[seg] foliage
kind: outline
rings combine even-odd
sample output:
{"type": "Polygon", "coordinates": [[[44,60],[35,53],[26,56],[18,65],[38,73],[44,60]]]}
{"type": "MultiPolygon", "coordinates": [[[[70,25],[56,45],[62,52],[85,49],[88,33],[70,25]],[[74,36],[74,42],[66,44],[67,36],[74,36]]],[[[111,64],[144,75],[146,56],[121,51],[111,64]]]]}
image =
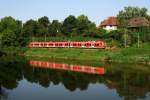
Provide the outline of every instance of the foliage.
{"type": "Polygon", "coordinates": [[[37,35],[39,36],[43,36],[48,34],[48,29],[50,22],[48,18],[48,17],[45,16],[40,18],[39,17],[38,22],[37,35]]]}
{"type": "Polygon", "coordinates": [[[37,22],[31,19],[29,20],[25,23],[24,22],[23,28],[23,32],[24,36],[31,37],[32,35],[36,35],[37,31],[36,29],[37,27],[37,22]]]}
{"type": "Polygon", "coordinates": [[[18,44],[14,42],[18,42],[16,40],[17,38],[15,34],[10,30],[6,30],[6,31],[3,32],[5,33],[2,33],[1,41],[1,45],[10,46],[14,46],[18,44]]]}
{"type": "Polygon", "coordinates": [[[77,19],[75,18],[76,17],[71,15],[67,17],[64,21],[62,25],[62,30],[63,34],[67,36],[71,36],[73,34],[71,33],[76,33],[77,27],[77,19]]]}
{"type": "Polygon", "coordinates": [[[77,17],[78,25],[78,34],[81,34],[86,33],[89,28],[89,24],[90,22],[87,16],[83,15],[81,15],[77,17]]]}
{"type": "Polygon", "coordinates": [[[57,35],[61,34],[62,28],[62,24],[57,20],[53,20],[51,24],[50,26],[49,24],[49,32],[50,36],[59,36],[57,35]]]}
{"type": "Polygon", "coordinates": [[[16,46],[20,44],[18,42],[20,38],[20,35],[22,27],[22,22],[18,20],[13,19],[15,18],[9,17],[4,17],[6,18],[2,18],[0,22],[0,42],[1,46],[16,46]]]}
{"type": "Polygon", "coordinates": [[[22,45],[27,45],[27,44],[29,41],[30,39],[31,41],[33,36],[37,36],[37,33],[38,23],[34,20],[31,19],[29,20],[25,23],[23,25],[23,30],[22,28],[23,31],[21,35],[22,45]]]}
{"type": "Polygon", "coordinates": [[[148,19],[150,22],[150,17],[147,13],[147,9],[146,8],[132,7],[125,7],[124,10],[120,11],[118,15],[117,15],[119,22],[119,29],[117,30],[111,31],[107,31],[101,28],[97,28],[95,23],[91,21],[90,21],[88,17],[84,15],[81,15],[76,17],[72,15],[70,15],[61,22],[58,20],[52,20],[52,23],[46,15],[36,20],[31,19],[22,24],[22,22],[11,17],[5,17],[0,20],[0,46],[25,46],[31,41],[82,41],[86,41],[104,40],[108,43],[113,45],[115,44],[120,47],[121,46],[130,46],[140,41],[140,43],[150,42],[150,28],[148,28],[142,27],[137,30],[139,31],[135,31],[127,29],[127,22],[132,18],[140,17],[144,17],[148,19]]]}
{"type": "MultiPolygon", "coordinates": [[[[118,15],[117,14],[119,25],[119,29],[123,29],[123,30],[128,28],[127,25],[128,27],[128,23],[130,19],[140,17],[144,17],[150,21],[150,17],[147,12],[149,11],[145,8],[134,7],[128,6],[130,7],[125,7],[124,10],[120,11],[118,15]]],[[[130,42],[129,44],[133,43],[131,44],[135,43],[139,45],[139,43],[144,43],[149,41],[150,28],[144,27],[139,27],[133,30],[131,29],[128,29],[130,32],[131,33],[127,35],[129,36],[125,35],[123,36],[122,39],[126,37],[125,36],[129,39],[127,40],[131,40],[126,42],[130,42]]]]}

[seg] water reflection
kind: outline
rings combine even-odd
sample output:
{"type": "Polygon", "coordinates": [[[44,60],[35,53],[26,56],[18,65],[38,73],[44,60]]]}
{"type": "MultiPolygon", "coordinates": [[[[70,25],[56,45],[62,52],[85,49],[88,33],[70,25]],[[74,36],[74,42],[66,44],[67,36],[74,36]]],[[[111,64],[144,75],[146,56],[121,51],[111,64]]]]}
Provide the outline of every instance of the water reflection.
{"type": "MultiPolygon", "coordinates": [[[[7,58],[3,59],[0,59],[0,98],[3,96],[2,89],[3,88],[10,90],[15,90],[19,88],[21,89],[22,88],[18,86],[20,85],[18,84],[27,85],[21,81],[26,80],[31,84],[37,84],[43,87],[47,88],[56,86],[60,86],[60,84],[67,90],[68,90],[73,93],[77,90],[79,90],[83,92],[88,91],[90,91],[89,87],[92,86],[96,86],[96,84],[105,84],[103,85],[107,87],[107,90],[116,90],[116,91],[118,95],[114,95],[117,96],[122,97],[126,100],[135,100],[140,98],[145,99],[149,97],[146,97],[150,91],[150,68],[146,66],[142,65],[122,64],[109,64],[107,68],[103,68],[97,73],[87,70],[88,74],[84,71],[82,70],[83,73],[81,73],[80,69],[88,67],[92,68],[90,67],[92,66],[81,66],[75,67],[75,69],[76,70],[72,70],[74,67],[70,66],[76,66],[76,64],[63,64],[55,62],[55,63],[48,61],[50,62],[44,61],[37,61],[31,60],[29,61],[24,58],[17,58],[19,59],[12,58],[5,59],[7,58]],[[68,68],[69,69],[64,69],[64,68],[68,68]],[[88,73],[92,72],[92,74],[88,73]],[[58,70],[53,70],[56,69],[58,70]],[[59,70],[62,69],[64,70],[59,70]]],[[[105,89],[99,88],[101,92],[102,91],[108,93],[104,90],[105,89]]],[[[106,96],[107,98],[107,93],[106,96]]]]}
{"type": "Polygon", "coordinates": [[[36,82],[43,86],[44,87],[49,87],[52,82],[55,85],[62,84],[66,87],[65,88],[71,91],[75,91],[77,89],[83,90],[87,90],[88,88],[88,86],[91,82],[94,83],[98,82],[101,78],[99,76],[100,74],[104,74],[104,68],[97,68],[86,66],[73,65],[65,64],[47,62],[39,61],[30,61],[30,63],[29,64],[33,67],[25,67],[28,68],[23,70],[28,70],[27,73],[29,74],[23,74],[26,75],[30,75],[28,76],[24,76],[29,80],[33,82],[36,82]],[[77,72],[84,72],[82,73],[75,73],[77,72]],[[30,80],[31,77],[31,75],[33,80],[30,80]],[[56,70],[51,70],[52,69],[58,69],[56,70]],[[49,68],[48,69],[44,69],[47,68],[49,68]],[[47,70],[49,69],[50,67],[50,70],[47,70]],[[89,74],[90,72],[92,74],[89,74]],[[72,71],[74,72],[69,72],[72,71]],[[88,74],[86,74],[87,72],[88,74]],[[67,70],[69,71],[66,71],[67,70]],[[80,82],[81,81],[83,82],[80,82]]]}
{"type": "Polygon", "coordinates": [[[104,73],[104,68],[96,67],[79,65],[75,65],[71,64],[72,65],[60,63],[51,62],[37,61],[32,61],[32,60],[28,63],[34,67],[44,68],[49,69],[65,70],[70,71],[79,72],[92,74],[96,74],[103,75],[104,73]]]}

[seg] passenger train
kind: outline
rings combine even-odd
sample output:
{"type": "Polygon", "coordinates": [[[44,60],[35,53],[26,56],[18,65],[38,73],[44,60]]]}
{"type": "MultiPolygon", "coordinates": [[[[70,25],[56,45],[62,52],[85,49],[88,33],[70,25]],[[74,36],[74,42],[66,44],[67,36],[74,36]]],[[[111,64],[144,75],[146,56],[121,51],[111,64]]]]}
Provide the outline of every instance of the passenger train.
{"type": "Polygon", "coordinates": [[[95,41],[91,42],[31,42],[29,45],[30,48],[92,48],[99,49],[103,49],[107,46],[106,45],[104,41],[95,41]]]}

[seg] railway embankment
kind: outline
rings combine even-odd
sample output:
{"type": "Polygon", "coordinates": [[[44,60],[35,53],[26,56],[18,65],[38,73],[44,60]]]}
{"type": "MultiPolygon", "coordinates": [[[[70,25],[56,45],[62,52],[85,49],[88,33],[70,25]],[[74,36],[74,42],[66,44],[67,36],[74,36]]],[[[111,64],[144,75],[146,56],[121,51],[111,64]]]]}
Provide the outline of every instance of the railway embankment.
{"type": "Polygon", "coordinates": [[[62,59],[67,59],[86,60],[84,61],[89,60],[99,61],[110,62],[128,63],[136,63],[149,64],[150,66],[150,47],[148,46],[141,48],[131,47],[127,48],[123,48],[105,49],[84,49],[66,48],[31,48],[26,51],[24,55],[26,56],[37,57],[47,57],[53,59],[61,58],[62,59]]]}

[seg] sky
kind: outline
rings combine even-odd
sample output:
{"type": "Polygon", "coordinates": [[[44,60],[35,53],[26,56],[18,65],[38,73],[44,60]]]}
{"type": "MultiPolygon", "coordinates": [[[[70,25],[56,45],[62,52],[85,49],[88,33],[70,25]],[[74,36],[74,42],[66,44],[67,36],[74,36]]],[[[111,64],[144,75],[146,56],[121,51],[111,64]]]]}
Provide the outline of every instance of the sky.
{"type": "Polygon", "coordinates": [[[24,22],[30,19],[34,19],[36,20],[40,17],[44,16],[48,16],[50,20],[51,21],[56,19],[60,21],[63,21],[67,16],[72,15],[76,16],[76,17],[82,14],[83,14],[89,17],[90,20],[94,22],[98,25],[99,23],[105,19],[110,16],[116,16],[120,10],[121,10],[126,6],[131,6],[146,7],[148,10],[149,15],[150,13],[150,0],[0,0],[0,18],[2,18],[6,16],[11,16],[24,22]]]}

